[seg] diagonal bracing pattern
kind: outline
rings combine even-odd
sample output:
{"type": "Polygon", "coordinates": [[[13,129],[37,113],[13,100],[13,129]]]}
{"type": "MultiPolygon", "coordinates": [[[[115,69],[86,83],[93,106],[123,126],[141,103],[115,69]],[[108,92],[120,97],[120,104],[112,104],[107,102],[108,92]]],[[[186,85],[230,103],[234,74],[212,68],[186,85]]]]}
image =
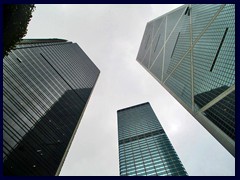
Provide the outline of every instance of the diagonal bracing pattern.
{"type": "Polygon", "coordinates": [[[146,45],[146,40],[142,42],[137,57],[137,61],[150,73],[198,120],[230,153],[235,156],[235,4],[205,4],[194,4],[192,5],[184,5],[158,18],[151,21],[147,24],[143,39],[151,33],[151,42],[146,45]],[[142,48],[145,44],[145,49],[142,48]]]}

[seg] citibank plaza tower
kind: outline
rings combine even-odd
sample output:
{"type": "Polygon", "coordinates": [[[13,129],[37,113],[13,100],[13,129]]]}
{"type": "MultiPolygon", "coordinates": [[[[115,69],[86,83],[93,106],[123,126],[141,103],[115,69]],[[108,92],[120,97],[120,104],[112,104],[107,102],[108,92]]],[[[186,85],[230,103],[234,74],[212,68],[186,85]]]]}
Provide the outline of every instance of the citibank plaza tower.
{"type": "Polygon", "coordinates": [[[4,58],[3,63],[3,175],[49,175],[58,175],[60,171],[72,141],[77,130],[88,101],[95,85],[100,72],[99,70],[79,46],[75,43],[60,39],[28,39],[20,42],[12,52],[4,58]]]}

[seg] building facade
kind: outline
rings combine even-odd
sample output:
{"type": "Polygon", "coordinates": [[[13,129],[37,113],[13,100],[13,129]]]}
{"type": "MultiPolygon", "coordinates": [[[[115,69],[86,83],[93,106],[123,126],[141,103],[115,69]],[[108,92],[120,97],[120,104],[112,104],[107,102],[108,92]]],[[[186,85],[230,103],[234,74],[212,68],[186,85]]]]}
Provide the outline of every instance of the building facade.
{"type": "Polygon", "coordinates": [[[230,152],[235,157],[235,4],[192,4],[184,5],[172,11],[149,22],[147,24],[137,57],[137,61],[173,96],[230,152]]]}
{"type": "Polygon", "coordinates": [[[77,129],[100,72],[99,70],[79,46],[75,43],[59,39],[28,39],[21,42],[17,46],[8,56],[4,57],[3,64],[3,175],[39,175],[50,176],[59,174],[65,158],[77,129]]]}
{"type": "Polygon", "coordinates": [[[185,170],[172,145],[158,120],[149,103],[145,103],[119,110],[117,111],[118,121],[118,134],[119,152],[120,174],[122,176],[187,176],[187,172],[185,170]]]}

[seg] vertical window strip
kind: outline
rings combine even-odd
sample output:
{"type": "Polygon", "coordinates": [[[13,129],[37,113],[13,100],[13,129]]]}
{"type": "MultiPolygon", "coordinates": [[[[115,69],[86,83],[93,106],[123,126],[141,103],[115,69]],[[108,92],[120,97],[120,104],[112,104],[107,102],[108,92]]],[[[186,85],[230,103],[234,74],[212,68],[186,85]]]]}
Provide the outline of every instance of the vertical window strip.
{"type": "Polygon", "coordinates": [[[161,34],[159,34],[157,42],[155,46],[154,51],[155,52],[158,45],[161,34]]]}
{"type": "Polygon", "coordinates": [[[184,14],[185,15],[188,13],[189,9],[189,7],[187,7],[184,14]]]}
{"type": "Polygon", "coordinates": [[[223,36],[218,49],[214,59],[212,65],[210,69],[210,71],[211,73],[215,64],[220,51],[225,38],[228,30],[228,28],[226,28],[223,36]]]}
{"type": "Polygon", "coordinates": [[[149,35],[145,46],[145,50],[146,49],[150,38],[150,33],[149,35]]]}
{"type": "Polygon", "coordinates": [[[172,52],[171,57],[171,59],[175,50],[176,46],[177,43],[179,38],[180,33],[179,31],[177,38],[172,52]]]}

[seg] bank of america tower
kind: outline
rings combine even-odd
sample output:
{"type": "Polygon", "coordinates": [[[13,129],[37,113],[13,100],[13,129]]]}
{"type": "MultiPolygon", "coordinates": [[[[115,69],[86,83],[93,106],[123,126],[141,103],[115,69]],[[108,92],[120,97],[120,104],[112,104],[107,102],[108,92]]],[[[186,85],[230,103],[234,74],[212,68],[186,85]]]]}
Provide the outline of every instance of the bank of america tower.
{"type": "Polygon", "coordinates": [[[174,97],[197,119],[234,157],[235,155],[235,4],[188,4],[180,7],[147,23],[146,27],[137,57],[137,61],[174,97]]]}

